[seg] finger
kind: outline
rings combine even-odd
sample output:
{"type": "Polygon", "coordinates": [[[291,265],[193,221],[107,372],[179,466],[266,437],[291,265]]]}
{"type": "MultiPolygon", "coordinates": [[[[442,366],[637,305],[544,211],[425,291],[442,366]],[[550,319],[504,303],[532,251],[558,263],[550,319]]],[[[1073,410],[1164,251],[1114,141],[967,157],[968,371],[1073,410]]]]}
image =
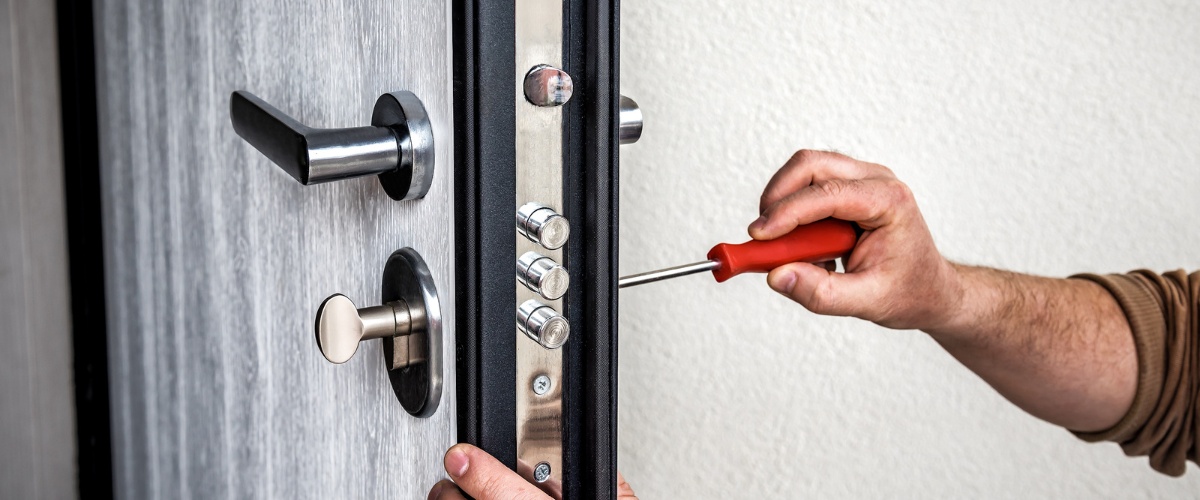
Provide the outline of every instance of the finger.
{"type": "Polygon", "coordinates": [[[429,500],[466,500],[466,498],[454,483],[449,480],[441,480],[431,490],[427,498],[429,500]]]}
{"type": "Polygon", "coordinates": [[[482,450],[469,444],[457,444],[446,453],[444,460],[445,469],[461,490],[477,500],[507,499],[520,500],[545,500],[550,498],[524,479],[482,450]]]}
{"type": "Polygon", "coordinates": [[[875,179],[851,180],[835,179],[808,186],[785,198],[769,208],[748,229],[750,236],[760,240],[777,238],[799,226],[830,217],[858,223],[863,230],[873,230],[889,222],[891,216],[900,208],[912,202],[912,194],[904,184],[894,179],[875,179]]]}
{"type": "Polygon", "coordinates": [[[890,173],[884,167],[856,160],[847,156],[833,152],[810,150],[800,150],[793,155],[774,175],[765,187],[760,199],[759,212],[763,213],[772,205],[794,192],[816,182],[834,179],[862,179],[877,174],[890,173]]]}
{"type": "Polygon", "coordinates": [[[875,301],[876,295],[871,282],[861,275],[833,273],[817,265],[802,263],[793,263],[774,269],[768,274],[767,281],[770,287],[817,314],[839,316],[859,316],[871,304],[875,301]]]}
{"type": "Polygon", "coordinates": [[[468,497],[460,490],[455,486],[449,486],[438,498],[438,500],[468,500],[468,497]]]}
{"type": "Polygon", "coordinates": [[[638,500],[632,488],[628,483],[620,472],[618,472],[618,481],[617,490],[618,500],[638,500]]]}

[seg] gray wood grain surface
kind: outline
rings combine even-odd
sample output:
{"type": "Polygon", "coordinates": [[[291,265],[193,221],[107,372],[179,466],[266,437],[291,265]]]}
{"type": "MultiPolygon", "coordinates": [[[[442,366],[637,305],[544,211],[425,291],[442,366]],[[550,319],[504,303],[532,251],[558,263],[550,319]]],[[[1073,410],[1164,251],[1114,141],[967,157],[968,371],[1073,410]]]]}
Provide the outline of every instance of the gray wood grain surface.
{"type": "Polygon", "coordinates": [[[408,245],[418,250],[431,266],[447,318],[454,318],[450,3],[442,1],[196,0],[97,1],[106,262],[116,490],[126,498],[421,498],[442,475],[441,456],[455,438],[453,322],[445,323],[446,382],[439,411],[430,419],[411,418],[395,399],[383,368],[379,342],[368,342],[346,365],[334,366],[320,356],[312,332],[314,310],[326,295],[340,291],[363,306],[378,300],[382,266],[390,252],[408,245]],[[375,98],[385,92],[407,88],[422,98],[434,124],[437,164],[433,188],[425,200],[391,202],[373,177],[307,187],[298,184],[233,134],[228,115],[229,93],[236,89],[248,89],[309,125],[322,127],[367,125],[375,98]]]}
{"type": "Polygon", "coordinates": [[[0,343],[0,496],[7,498],[69,498],[75,495],[75,448],[69,292],[68,288],[60,115],[54,3],[35,0],[0,0],[0,343]]]}

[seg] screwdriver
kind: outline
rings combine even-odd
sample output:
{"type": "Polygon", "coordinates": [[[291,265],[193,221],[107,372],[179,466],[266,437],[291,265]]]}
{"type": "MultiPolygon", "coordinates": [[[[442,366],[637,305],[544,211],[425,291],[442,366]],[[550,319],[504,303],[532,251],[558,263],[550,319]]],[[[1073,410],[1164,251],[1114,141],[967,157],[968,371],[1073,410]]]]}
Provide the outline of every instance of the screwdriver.
{"type": "Polygon", "coordinates": [[[796,262],[816,263],[829,261],[847,255],[855,247],[860,231],[855,224],[835,219],[825,219],[809,224],[800,226],[785,235],[772,240],[753,240],[739,244],[719,243],[710,250],[705,261],[627,276],[619,278],[618,288],[624,288],[712,270],[714,278],[720,283],[742,273],[753,272],[764,273],[783,265],[796,262]]]}

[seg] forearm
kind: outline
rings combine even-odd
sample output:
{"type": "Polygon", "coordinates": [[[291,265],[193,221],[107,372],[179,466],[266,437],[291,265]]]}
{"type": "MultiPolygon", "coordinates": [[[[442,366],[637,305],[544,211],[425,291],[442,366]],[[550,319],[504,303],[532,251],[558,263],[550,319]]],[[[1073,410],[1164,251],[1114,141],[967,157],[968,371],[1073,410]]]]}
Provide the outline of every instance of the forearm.
{"type": "Polygon", "coordinates": [[[937,325],[924,329],[955,358],[979,375],[1005,397],[1034,416],[1076,431],[1096,431],[1115,425],[1130,407],[1137,389],[1137,356],[1130,328],[1120,308],[1110,294],[1097,284],[1083,280],[1043,278],[984,268],[955,265],[962,298],[953,312],[937,325]]]}

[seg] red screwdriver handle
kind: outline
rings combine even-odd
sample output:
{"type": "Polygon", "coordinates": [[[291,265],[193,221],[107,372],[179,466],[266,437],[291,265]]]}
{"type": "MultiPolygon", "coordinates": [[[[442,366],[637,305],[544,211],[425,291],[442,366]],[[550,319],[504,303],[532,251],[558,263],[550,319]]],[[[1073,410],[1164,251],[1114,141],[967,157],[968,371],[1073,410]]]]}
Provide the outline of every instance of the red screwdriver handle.
{"type": "Polygon", "coordinates": [[[719,267],[712,272],[718,282],[723,282],[734,276],[748,272],[766,272],[786,264],[797,262],[815,263],[828,261],[848,254],[855,247],[858,237],[858,231],[855,225],[849,222],[833,219],[826,219],[809,224],[800,226],[784,236],[771,240],[754,240],[740,244],[721,243],[711,249],[707,257],[720,263],[719,267]]]}

